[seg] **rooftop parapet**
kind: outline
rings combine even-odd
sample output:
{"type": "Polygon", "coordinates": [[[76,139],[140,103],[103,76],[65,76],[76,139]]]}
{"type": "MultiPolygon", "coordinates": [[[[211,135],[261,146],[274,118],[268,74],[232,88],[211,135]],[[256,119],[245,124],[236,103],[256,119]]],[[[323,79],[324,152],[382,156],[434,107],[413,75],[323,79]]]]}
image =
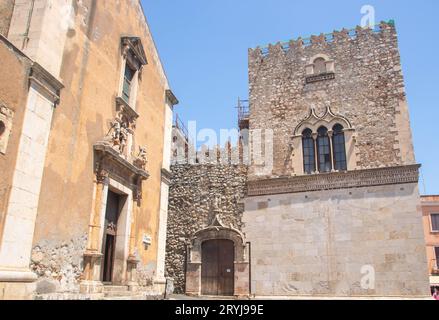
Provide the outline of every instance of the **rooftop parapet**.
{"type": "Polygon", "coordinates": [[[263,47],[257,47],[253,49],[249,49],[249,55],[256,57],[257,56],[265,57],[282,51],[285,53],[291,50],[303,49],[303,48],[314,45],[321,45],[346,41],[353,40],[363,37],[366,37],[372,34],[379,34],[385,31],[395,29],[395,24],[393,20],[390,20],[376,25],[372,28],[365,28],[358,26],[353,29],[343,29],[339,31],[334,31],[331,33],[316,35],[311,35],[310,37],[304,38],[299,37],[295,40],[291,40],[287,42],[278,42],[275,44],[269,44],[263,47]]]}

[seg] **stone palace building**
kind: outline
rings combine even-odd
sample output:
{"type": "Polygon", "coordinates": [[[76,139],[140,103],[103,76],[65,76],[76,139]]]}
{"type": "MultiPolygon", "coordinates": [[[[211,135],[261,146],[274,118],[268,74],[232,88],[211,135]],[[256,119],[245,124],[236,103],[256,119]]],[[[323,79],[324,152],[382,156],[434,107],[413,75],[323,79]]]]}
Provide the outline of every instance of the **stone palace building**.
{"type": "MultiPolygon", "coordinates": [[[[427,263],[418,180],[419,166],[415,160],[395,25],[391,20],[372,29],[356,28],[249,50],[249,107],[240,104],[238,126],[242,136],[235,148],[230,143],[223,149],[194,151],[187,132],[179,121],[173,126],[173,108],[179,102],[171,90],[139,0],[110,1],[98,0],[1,0],[0,5],[0,174],[0,299],[155,299],[175,287],[175,292],[193,295],[238,296],[421,297],[429,295],[429,262],[434,260],[435,240],[432,234],[427,263]]],[[[432,233],[437,231],[436,211],[427,213],[434,218],[432,233]]]]}
{"type": "Polygon", "coordinates": [[[250,129],[250,139],[241,139],[238,150],[242,152],[238,162],[233,162],[229,147],[222,164],[214,164],[215,160],[224,158],[215,151],[198,154],[204,161],[191,161],[188,148],[179,146],[182,134],[176,132],[174,140],[175,162],[172,167],[169,207],[166,268],[170,277],[174,278],[176,291],[197,295],[318,296],[363,297],[386,296],[429,296],[428,271],[418,184],[419,165],[415,161],[408,110],[394,21],[389,21],[371,29],[342,30],[327,34],[249,50],[249,110],[240,108],[239,126],[242,133],[250,129]],[[262,151],[273,156],[254,162],[255,141],[262,141],[262,151]],[[244,163],[246,149],[250,149],[250,162],[244,163]],[[183,161],[189,154],[189,164],[183,161]]]}
{"type": "Polygon", "coordinates": [[[126,295],[141,298],[147,295],[163,295],[165,288],[164,263],[173,106],[178,103],[170,88],[139,1],[55,0],[2,0],[0,4],[0,59],[2,66],[0,77],[0,205],[0,299],[56,298],[99,298],[126,295]]]}

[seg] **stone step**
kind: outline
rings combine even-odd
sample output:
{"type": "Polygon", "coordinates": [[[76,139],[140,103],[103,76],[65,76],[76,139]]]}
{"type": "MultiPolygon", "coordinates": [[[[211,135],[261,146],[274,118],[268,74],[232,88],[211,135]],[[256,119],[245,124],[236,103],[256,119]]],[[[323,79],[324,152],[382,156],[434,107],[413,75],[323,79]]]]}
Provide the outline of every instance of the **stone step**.
{"type": "Polygon", "coordinates": [[[130,296],[135,294],[128,291],[113,291],[111,292],[104,293],[104,296],[107,297],[117,297],[130,296]]]}
{"type": "Polygon", "coordinates": [[[129,291],[129,287],[127,286],[119,286],[107,285],[103,287],[103,291],[104,293],[117,292],[125,291],[127,292],[129,291]]]}
{"type": "Polygon", "coordinates": [[[142,295],[133,295],[131,296],[107,296],[102,299],[105,300],[110,301],[119,300],[146,300],[146,298],[142,295]]]}

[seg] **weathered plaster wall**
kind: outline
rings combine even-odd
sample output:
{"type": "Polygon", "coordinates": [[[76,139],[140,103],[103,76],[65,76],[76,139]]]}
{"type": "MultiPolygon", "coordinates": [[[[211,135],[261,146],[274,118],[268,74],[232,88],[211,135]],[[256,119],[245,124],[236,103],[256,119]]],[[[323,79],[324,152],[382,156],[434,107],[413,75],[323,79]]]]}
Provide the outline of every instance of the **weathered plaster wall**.
{"type": "MultiPolygon", "coordinates": [[[[390,24],[384,24],[381,31],[374,33],[369,30],[358,29],[355,35],[349,36],[346,31],[334,32],[331,38],[313,36],[310,43],[302,44],[302,40],[290,41],[288,50],[280,44],[270,46],[264,54],[259,48],[249,51],[250,111],[250,129],[272,129],[274,133],[274,165],[273,172],[267,176],[276,176],[300,174],[303,160],[295,161],[295,157],[301,157],[301,150],[289,150],[289,142],[297,125],[309,115],[311,107],[315,107],[317,115],[322,116],[329,105],[335,114],[343,115],[352,123],[356,136],[355,151],[357,159],[356,168],[370,168],[415,163],[402,73],[396,31],[390,24]],[[322,53],[335,63],[335,79],[306,84],[307,67],[314,57],[322,53]],[[298,163],[298,167],[290,168],[292,163],[298,163]]],[[[257,178],[258,169],[254,165],[250,169],[250,179],[257,178]]]]}
{"type": "Polygon", "coordinates": [[[82,256],[85,250],[88,236],[84,236],[72,239],[70,241],[56,242],[48,240],[41,240],[38,245],[33,248],[31,259],[31,270],[37,274],[39,278],[45,279],[38,282],[37,287],[37,293],[41,294],[59,291],[68,292],[74,292],[78,289],[77,284],[81,279],[83,267],[82,256]]]}
{"type": "Polygon", "coordinates": [[[377,296],[428,295],[428,276],[418,191],[416,184],[395,185],[267,196],[246,198],[243,229],[252,245],[251,262],[252,293],[258,295],[316,295],[339,296],[377,296]],[[363,266],[372,266],[375,272],[375,282],[374,289],[365,289],[361,287],[363,266]]]}
{"type": "MultiPolygon", "coordinates": [[[[439,214],[439,196],[421,196],[421,201],[423,217],[423,222],[425,238],[427,255],[427,259],[430,275],[436,265],[437,267],[438,260],[435,253],[435,247],[439,247],[439,233],[432,230],[431,214],[439,214]]],[[[439,277],[436,273],[431,280],[431,284],[437,284],[439,281],[439,277]]]]}
{"type": "Polygon", "coordinates": [[[135,136],[135,148],[140,145],[147,146],[149,160],[148,169],[151,177],[144,183],[142,205],[138,211],[136,241],[140,256],[142,268],[151,278],[155,274],[162,160],[165,107],[165,93],[167,82],[140,5],[138,1],[107,1],[85,0],[86,1],[71,1],[73,8],[64,51],[60,77],[65,86],[61,95],[61,102],[54,114],[36,226],[34,242],[34,246],[44,252],[56,251],[59,256],[62,252],[62,243],[74,242],[74,248],[82,246],[82,236],[88,232],[88,227],[93,204],[93,189],[95,178],[93,170],[93,144],[103,139],[109,130],[110,123],[116,115],[115,100],[120,81],[121,55],[120,41],[122,36],[131,35],[141,37],[149,63],[144,67],[142,79],[139,84],[136,110],[140,115],[135,136]],[[145,233],[152,236],[152,245],[147,248],[142,244],[142,237],[145,233]]]}
{"type": "Polygon", "coordinates": [[[213,210],[214,203],[218,200],[221,218],[225,225],[242,230],[242,221],[243,207],[242,202],[244,197],[247,172],[246,166],[222,165],[171,165],[172,181],[170,187],[166,257],[166,271],[168,276],[174,279],[175,291],[182,294],[185,290],[185,268],[186,244],[189,244],[194,233],[210,225],[215,217],[213,210]]]}
{"type": "Polygon", "coordinates": [[[9,27],[14,7],[15,0],[2,0],[0,3],[0,34],[7,36],[8,34],[9,27]]]}
{"type": "Polygon", "coordinates": [[[31,65],[31,61],[16,49],[4,38],[0,36],[0,61],[9,67],[4,68],[0,74],[0,105],[6,108],[13,113],[13,117],[11,125],[13,130],[10,133],[5,154],[0,153],[0,187],[0,240],[2,236],[3,226],[14,172],[9,168],[14,168],[16,162],[26,102],[28,91],[28,77],[31,65]]]}

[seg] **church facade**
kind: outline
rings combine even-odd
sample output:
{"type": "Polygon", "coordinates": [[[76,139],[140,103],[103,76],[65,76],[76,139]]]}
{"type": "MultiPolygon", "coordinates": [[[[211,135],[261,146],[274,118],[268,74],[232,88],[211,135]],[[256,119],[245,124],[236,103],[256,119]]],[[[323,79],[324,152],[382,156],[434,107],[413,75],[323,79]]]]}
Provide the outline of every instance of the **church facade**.
{"type": "Polygon", "coordinates": [[[385,296],[427,296],[429,292],[428,274],[418,185],[419,165],[415,162],[406,96],[394,23],[390,21],[371,29],[344,30],[332,33],[249,50],[249,110],[240,114],[240,132],[250,131],[249,145],[244,141],[239,150],[248,149],[251,161],[246,164],[246,179],[234,198],[218,180],[216,165],[201,166],[211,174],[191,174],[200,192],[183,196],[186,185],[181,178],[185,172],[192,172],[197,164],[172,167],[177,179],[171,182],[167,270],[170,275],[177,278],[185,271],[184,280],[175,282],[178,290],[195,295],[216,293],[220,295],[364,297],[385,296]],[[176,237],[172,223],[183,216],[199,229],[181,227],[176,237]],[[195,201],[201,201],[203,194],[210,198],[205,208],[191,205],[195,201]],[[177,246],[180,240],[185,246],[177,246]]]}
{"type": "Polygon", "coordinates": [[[141,298],[147,295],[162,295],[165,290],[164,264],[173,105],[179,103],[170,88],[143,12],[140,1],[73,1],[69,0],[53,1],[42,0],[14,1],[6,0],[0,5],[0,56],[5,67],[0,80],[0,166],[1,176],[0,205],[0,299],[63,298],[102,298],[123,295],[141,298]]]}

